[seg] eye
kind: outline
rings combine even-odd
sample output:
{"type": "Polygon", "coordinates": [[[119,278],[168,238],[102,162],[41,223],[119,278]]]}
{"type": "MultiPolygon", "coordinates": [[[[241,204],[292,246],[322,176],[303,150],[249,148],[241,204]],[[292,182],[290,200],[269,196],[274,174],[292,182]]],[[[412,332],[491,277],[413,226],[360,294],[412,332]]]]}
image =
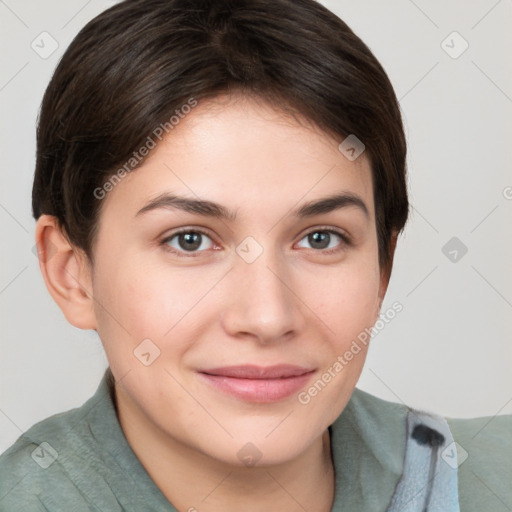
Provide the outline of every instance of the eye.
{"type": "Polygon", "coordinates": [[[342,250],[346,246],[350,245],[350,240],[348,236],[343,233],[330,229],[317,229],[310,232],[299,242],[299,246],[304,247],[303,245],[300,245],[304,240],[310,244],[311,248],[319,250],[328,253],[333,253],[342,250]]]}
{"type": "Polygon", "coordinates": [[[210,237],[205,232],[195,229],[197,230],[184,230],[174,233],[162,240],[161,244],[165,246],[173,252],[181,256],[186,253],[190,253],[189,256],[195,256],[199,252],[212,248],[214,244],[210,237]]]}

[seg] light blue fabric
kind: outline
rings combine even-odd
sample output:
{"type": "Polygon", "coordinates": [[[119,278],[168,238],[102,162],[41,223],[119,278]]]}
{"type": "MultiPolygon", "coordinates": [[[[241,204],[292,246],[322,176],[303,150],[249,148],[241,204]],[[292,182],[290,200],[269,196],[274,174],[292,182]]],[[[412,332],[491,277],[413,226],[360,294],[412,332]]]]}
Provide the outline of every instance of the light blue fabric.
{"type": "Polygon", "coordinates": [[[407,442],[403,473],[398,484],[387,512],[460,512],[458,496],[457,453],[455,443],[447,421],[441,417],[412,410],[408,413],[407,422],[407,442]]]}

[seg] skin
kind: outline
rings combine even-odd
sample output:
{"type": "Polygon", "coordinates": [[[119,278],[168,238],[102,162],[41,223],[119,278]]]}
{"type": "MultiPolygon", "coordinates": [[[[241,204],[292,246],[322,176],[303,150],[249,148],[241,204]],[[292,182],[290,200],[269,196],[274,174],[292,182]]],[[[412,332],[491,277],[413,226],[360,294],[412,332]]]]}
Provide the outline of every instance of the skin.
{"type": "Polygon", "coordinates": [[[197,369],[244,364],[270,365],[288,363],[315,369],[306,390],[347,350],[357,335],[377,321],[389,277],[379,269],[377,239],[370,164],[364,154],[351,162],[337,149],[340,141],[255,99],[233,96],[201,103],[154,149],[141,167],[127,175],[102,201],[98,232],[93,249],[94,266],[79,249],[70,245],[53,217],[42,215],[37,224],[36,235],[42,256],[41,269],[49,290],[69,321],[77,327],[98,330],[115,379],[119,421],[131,447],[159,488],[178,510],[218,511],[331,510],[335,486],[328,428],[345,408],[362,370],[366,354],[365,346],[306,406],[298,401],[296,394],[274,403],[251,403],[220,392],[203,381],[197,369]],[[138,211],[163,192],[214,201],[238,213],[236,220],[221,220],[166,207],[136,215],[138,211]],[[369,215],[353,205],[305,219],[290,214],[296,207],[338,192],[349,192],[362,198],[369,215]],[[201,229],[208,233],[192,257],[173,235],[178,228],[201,229]],[[350,245],[332,233],[327,250],[312,245],[308,233],[335,229],[350,236],[350,245]],[[133,353],[143,339],[150,339],[161,354],[147,367],[133,353]],[[264,251],[249,264],[235,250],[250,235],[264,251]],[[262,457],[253,467],[246,466],[236,453],[250,441],[262,457]]]}

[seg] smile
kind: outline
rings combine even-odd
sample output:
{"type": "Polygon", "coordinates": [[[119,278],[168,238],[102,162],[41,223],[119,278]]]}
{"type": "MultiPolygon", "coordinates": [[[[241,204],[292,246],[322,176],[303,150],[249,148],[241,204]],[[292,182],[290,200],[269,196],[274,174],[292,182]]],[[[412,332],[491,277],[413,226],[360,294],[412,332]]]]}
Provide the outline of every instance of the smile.
{"type": "Polygon", "coordinates": [[[252,365],[236,366],[203,370],[199,372],[204,381],[216,390],[235,397],[244,401],[258,403],[270,403],[283,400],[296,393],[305,386],[315,370],[291,365],[279,365],[268,367],[260,367],[252,365]]]}

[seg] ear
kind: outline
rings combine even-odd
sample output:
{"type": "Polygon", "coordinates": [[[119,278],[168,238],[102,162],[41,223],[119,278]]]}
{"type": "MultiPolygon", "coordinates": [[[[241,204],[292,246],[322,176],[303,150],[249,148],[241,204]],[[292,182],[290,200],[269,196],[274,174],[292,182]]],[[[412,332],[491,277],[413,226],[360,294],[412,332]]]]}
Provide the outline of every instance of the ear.
{"type": "Polygon", "coordinates": [[[91,266],[89,260],[83,251],[71,245],[66,235],[60,227],[55,216],[41,215],[36,224],[36,242],[38,250],[38,256],[40,269],[48,290],[68,321],[74,326],[83,329],[96,329],[96,322],[94,312],[92,293],[92,279],[91,266]]]}
{"type": "Polygon", "coordinates": [[[389,250],[389,263],[387,267],[380,269],[380,281],[378,297],[378,305],[379,315],[382,305],[389,283],[391,275],[397,240],[398,236],[398,232],[395,230],[393,230],[391,236],[389,250]]]}

